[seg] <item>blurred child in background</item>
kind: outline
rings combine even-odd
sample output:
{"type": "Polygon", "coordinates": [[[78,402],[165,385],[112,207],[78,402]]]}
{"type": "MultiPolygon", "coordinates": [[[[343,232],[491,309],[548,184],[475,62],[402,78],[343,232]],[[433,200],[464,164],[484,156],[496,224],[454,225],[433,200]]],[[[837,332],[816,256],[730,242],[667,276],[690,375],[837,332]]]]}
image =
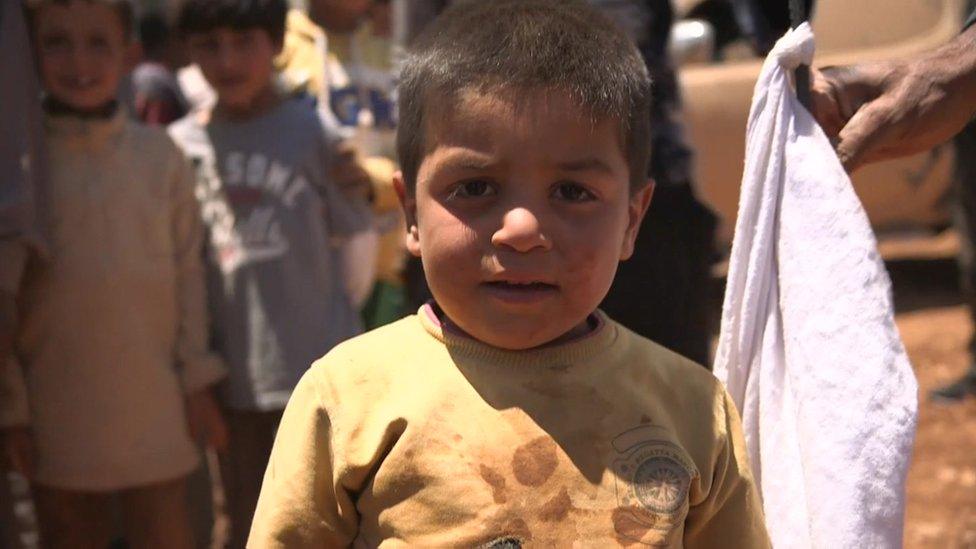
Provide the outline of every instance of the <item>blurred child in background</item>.
{"type": "Polygon", "coordinates": [[[182,6],[177,25],[189,55],[217,96],[213,107],[195,112],[170,127],[170,132],[197,169],[197,195],[209,233],[207,256],[213,317],[213,346],[227,361],[230,375],[221,395],[229,428],[229,448],[220,461],[231,525],[231,547],[243,547],[281,413],[298,380],[315,358],[362,330],[357,310],[371,288],[375,235],[365,197],[368,180],[347,150],[328,112],[312,108],[306,96],[292,94],[280,84],[273,62],[283,47],[287,7],[284,0],[187,0],[182,6]]]}
{"type": "Polygon", "coordinates": [[[130,79],[132,98],[132,108],[137,118],[147,124],[154,125],[167,125],[183,117],[189,111],[189,105],[182,93],[174,73],[181,61],[176,41],[172,34],[165,16],[157,12],[150,12],[139,19],[139,38],[143,55],[141,62],[133,69],[130,79]]]}
{"type": "MultiPolygon", "coordinates": [[[[115,98],[121,78],[133,59],[131,6],[124,0],[40,0],[29,3],[35,51],[46,98],[44,128],[48,176],[41,187],[40,222],[50,241],[49,258],[29,265],[21,286],[19,334],[15,345],[23,376],[16,385],[28,407],[5,415],[4,444],[19,470],[31,479],[43,542],[46,547],[105,547],[114,533],[110,506],[113,496],[121,497],[127,540],[135,547],[188,547],[193,545],[185,507],[184,478],[199,463],[191,432],[219,447],[226,441],[226,432],[209,387],[225,374],[219,359],[207,352],[204,280],[200,258],[202,231],[189,166],[165,133],[131,123],[115,98]]],[[[23,399],[4,399],[4,406],[23,399]]]]}
{"type": "Polygon", "coordinates": [[[361,312],[367,330],[396,320],[408,314],[403,276],[406,254],[402,236],[405,226],[391,181],[396,169],[394,143],[396,122],[395,107],[395,79],[391,38],[392,16],[390,2],[386,0],[313,0],[309,2],[309,19],[295,10],[289,14],[288,37],[308,34],[311,27],[322,28],[328,46],[326,54],[319,58],[301,55],[298,48],[286,48],[278,60],[279,66],[295,80],[311,74],[310,86],[316,86],[314,75],[323,70],[321,78],[327,89],[314,89],[335,115],[342,127],[351,133],[357,154],[361,157],[371,183],[371,200],[377,228],[381,236],[376,261],[376,283],[361,312]]]}

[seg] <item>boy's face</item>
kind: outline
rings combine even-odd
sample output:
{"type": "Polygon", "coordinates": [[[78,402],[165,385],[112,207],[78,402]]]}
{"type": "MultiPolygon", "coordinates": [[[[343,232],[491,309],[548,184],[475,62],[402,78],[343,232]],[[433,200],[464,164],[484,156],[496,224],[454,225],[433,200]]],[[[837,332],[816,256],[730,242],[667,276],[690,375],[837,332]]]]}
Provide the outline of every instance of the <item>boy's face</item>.
{"type": "Polygon", "coordinates": [[[228,27],[220,27],[207,32],[191,34],[187,40],[188,53],[192,61],[198,65],[207,81],[215,89],[220,105],[228,109],[246,111],[270,89],[274,71],[273,63],[281,48],[263,28],[251,28],[239,30],[228,27]]]}
{"type": "Polygon", "coordinates": [[[39,8],[35,22],[37,55],[42,83],[47,93],[56,99],[76,109],[87,110],[98,108],[115,98],[120,81],[133,57],[132,43],[127,39],[119,14],[108,5],[84,0],[75,0],[67,4],[46,4],[39,8]]]}
{"type": "Polygon", "coordinates": [[[342,34],[354,32],[366,16],[374,3],[373,0],[311,0],[309,4],[310,13],[314,21],[328,31],[342,34]]]}
{"type": "Polygon", "coordinates": [[[434,297],[450,321],[478,340],[506,349],[527,349],[551,342],[582,327],[609,290],[619,261],[630,257],[639,225],[649,203],[653,188],[652,184],[632,194],[629,187],[629,168],[620,143],[619,126],[615,120],[592,121],[566,93],[525,92],[517,105],[503,95],[463,93],[452,107],[431,112],[425,134],[426,153],[419,167],[414,197],[404,192],[402,179],[397,180],[410,226],[407,241],[408,249],[423,260],[426,277],[434,297]]]}

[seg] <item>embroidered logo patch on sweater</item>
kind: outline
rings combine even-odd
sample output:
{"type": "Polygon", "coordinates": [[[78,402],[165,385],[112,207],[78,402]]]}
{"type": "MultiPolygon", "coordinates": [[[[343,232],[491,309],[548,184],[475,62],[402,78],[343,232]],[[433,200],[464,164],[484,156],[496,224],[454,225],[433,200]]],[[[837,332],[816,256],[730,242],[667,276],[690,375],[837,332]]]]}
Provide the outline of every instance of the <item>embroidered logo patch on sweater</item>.
{"type": "Polygon", "coordinates": [[[688,492],[692,480],[698,473],[694,465],[681,449],[671,442],[660,440],[661,434],[658,428],[651,425],[643,425],[620,434],[613,441],[613,447],[620,456],[612,465],[616,480],[616,492],[619,508],[614,514],[614,525],[617,533],[626,538],[641,542],[647,542],[660,535],[665,535],[684,519],[687,509],[688,492]]]}

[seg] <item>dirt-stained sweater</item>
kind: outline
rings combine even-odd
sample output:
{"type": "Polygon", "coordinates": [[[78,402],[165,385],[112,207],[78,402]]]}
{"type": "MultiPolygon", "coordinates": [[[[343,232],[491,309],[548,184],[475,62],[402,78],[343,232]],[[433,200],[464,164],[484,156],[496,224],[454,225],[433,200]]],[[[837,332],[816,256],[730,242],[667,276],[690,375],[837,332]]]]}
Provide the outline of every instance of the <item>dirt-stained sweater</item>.
{"type": "Polygon", "coordinates": [[[199,458],[189,435],[184,410],[184,394],[212,384],[224,374],[222,363],[207,350],[207,322],[201,254],[202,229],[190,166],[165,132],[128,121],[121,111],[106,119],[48,115],[44,121],[49,174],[42,187],[39,209],[50,238],[50,258],[28,269],[21,294],[22,316],[17,345],[19,368],[5,369],[6,383],[18,396],[0,403],[0,426],[30,425],[37,451],[36,480],[45,485],[78,490],[113,490],[176,478],[193,470],[199,458]]]}
{"type": "Polygon", "coordinates": [[[310,369],[288,403],[274,447],[251,531],[249,547],[493,547],[545,546],[768,547],[760,501],[748,467],[737,413],[723,388],[708,371],[597,314],[598,327],[586,338],[536,350],[507,352],[443,330],[428,308],[413,316],[340,345],[310,369]]]}

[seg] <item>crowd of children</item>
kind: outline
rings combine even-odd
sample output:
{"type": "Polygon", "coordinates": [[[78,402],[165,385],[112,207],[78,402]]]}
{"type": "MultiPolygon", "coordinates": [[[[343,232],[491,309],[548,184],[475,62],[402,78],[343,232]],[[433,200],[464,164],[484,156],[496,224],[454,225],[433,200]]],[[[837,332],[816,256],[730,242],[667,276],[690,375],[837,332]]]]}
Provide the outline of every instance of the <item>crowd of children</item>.
{"type": "MultiPolygon", "coordinates": [[[[194,0],[183,3],[177,27],[189,55],[216,93],[216,103],[169,126],[169,133],[133,122],[118,93],[134,49],[132,6],[124,0],[39,0],[26,6],[44,97],[44,140],[47,170],[38,209],[47,244],[44,254],[28,260],[19,287],[15,365],[5,369],[5,383],[20,409],[4,414],[4,445],[13,462],[30,479],[42,537],[47,546],[103,547],[114,537],[111,502],[120,498],[126,537],[133,546],[190,547],[194,542],[186,510],[185,480],[201,461],[193,437],[218,449],[234,547],[243,545],[281,411],[306,367],[339,342],[362,331],[357,309],[370,288],[368,241],[373,233],[365,197],[366,175],[344,148],[343,135],[326,111],[278,86],[273,62],[283,46],[287,6],[283,0],[235,1],[194,0]],[[221,378],[219,405],[212,389],[221,378]]],[[[135,113],[153,123],[172,118],[150,71],[142,70],[134,82],[135,113]]]]}
{"type": "MultiPolygon", "coordinates": [[[[285,0],[182,0],[175,26],[200,87],[177,89],[161,57],[140,72],[126,101],[119,86],[134,59],[134,16],[128,0],[28,0],[27,14],[41,85],[46,176],[38,188],[38,223],[47,244],[24,259],[16,290],[17,323],[12,356],[2,357],[1,441],[10,463],[30,480],[43,542],[48,547],[106,547],[118,533],[112,502],[120,502],[123,534],[131,547],[190,547],[210,542],[191,527],[187,490],[204,445],[216,449],[230,524],[229,546],[267,547],[416,545],[517,547],[529,542],[763,547],[768,544],[734,406],[708,371],[630,331],[598,310],[621,261],[630,257],[655,186],[647,177],[652,142],[650,77],[634,41],[585,3],[541,0],[474,2],[449,8],[408,54],[401,74],[396,152],[403,173],[392,168],[392,83],[388,66],[370,73],[360,32],[390,33],[381,1],[367,30],[342,27],[340,2],[315,1],[311,15],[333,23],[346,71],[301,72],[321,30],[289,10],[285,0]],[[361,337],[365,303],[371,327],[397,316],[396,259],[380,269],[389,286],[374,286],[379,233],[392,227],[423,266],[432,299],[417,314],[361,337]],[[395,195],[402,205],[406,224],[381,223],[370,202],[388,213],[395,195]],[[149,122],[164,123],[187,111],[165,129],[135,123],[124,103],[149,122]]],[[[398,236],[386,242],[385,257],[398,257],[398,236]]]]}

